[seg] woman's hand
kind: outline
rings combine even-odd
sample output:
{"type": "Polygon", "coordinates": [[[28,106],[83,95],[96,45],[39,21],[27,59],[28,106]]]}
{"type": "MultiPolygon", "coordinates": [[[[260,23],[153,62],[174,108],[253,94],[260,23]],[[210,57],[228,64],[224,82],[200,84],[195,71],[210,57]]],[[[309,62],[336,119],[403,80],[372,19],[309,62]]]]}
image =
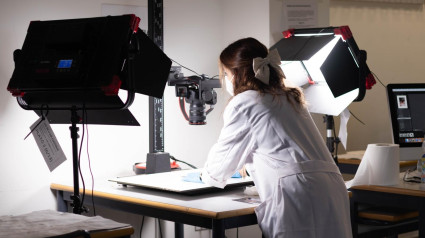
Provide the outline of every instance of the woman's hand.
{"type": "Polygon", "coordinates": [[[201,173],[199,172],[191,172],[193,173],[188,173],[187,175],[183,177],[183,181],[197,183],[203,183],[201,179],[201,173]]]}
{"type": "Polygon", "coordinates": [[[249,176],[246,170],[245,165],[244,165],[242,169],[239,170],[239,172],[243,179],[244,178],[246,177],[249,176]]]}

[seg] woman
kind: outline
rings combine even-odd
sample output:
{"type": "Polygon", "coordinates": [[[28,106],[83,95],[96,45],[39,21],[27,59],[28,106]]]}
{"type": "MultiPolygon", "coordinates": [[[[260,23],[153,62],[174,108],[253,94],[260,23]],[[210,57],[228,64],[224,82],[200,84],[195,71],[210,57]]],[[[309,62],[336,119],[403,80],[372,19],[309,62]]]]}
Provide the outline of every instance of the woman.
{"type": "Polygon", "coordinates": [[[284,75],[279,66],[280,58],[277,51],[268,52],[267,48],[254,38],[245,38],[230,44],[220,55],[220,67],[226,76],[225,81],[231,94],[234,94],[224,112],[224,126],[217,142],[212,148],[201,175],[202,182],[222,188],[226,185],[226,180],[244,166],[253,179],[262,202],[255,210],[259,225],[265,237],[315,238],[324,237],[351,237],[351,230],[348,195],[342,177],[312,119],[305,105],[302,92],[298,89],[284,86],[284,75]]]}

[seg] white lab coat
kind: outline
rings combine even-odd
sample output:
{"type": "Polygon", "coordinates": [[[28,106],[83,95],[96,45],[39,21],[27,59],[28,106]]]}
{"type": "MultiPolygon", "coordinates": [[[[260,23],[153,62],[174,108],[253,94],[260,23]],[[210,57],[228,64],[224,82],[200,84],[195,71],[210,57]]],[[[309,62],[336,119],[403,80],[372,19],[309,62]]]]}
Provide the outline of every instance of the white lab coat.
{"type": "Polygon", "coordinates": [[[307,109],[299,106],[296,110],[288,101],[285,95],[278,99],[268,94],[262,96],[255,91],[250,90],[239,94],[231,99],[224,112],[224,126],[217,142],[211,149],[206,163],[202,172],[202,181],[211,185],[222,188],[226,185],[226,180],[245,165],[255,184],[262,202],[255,210],[257,217],[258,223],[265,237],[316,238],[339,238],[352,237],[349,210],[349,201],[348,194],[341,175],[332,158],[307,109]]]}

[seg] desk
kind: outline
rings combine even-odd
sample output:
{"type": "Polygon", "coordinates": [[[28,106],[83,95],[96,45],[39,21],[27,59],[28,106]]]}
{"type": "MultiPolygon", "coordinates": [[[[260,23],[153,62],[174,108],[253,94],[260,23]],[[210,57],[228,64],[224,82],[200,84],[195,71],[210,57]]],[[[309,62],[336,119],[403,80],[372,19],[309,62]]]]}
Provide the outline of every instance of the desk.
{"type": "MultiPolygon", "coordinates": [[[[338,158],[338,166],[342,174],[354,174],[356,173],[361,161],[361,159],[349,157],[349,154],[345,154],[347,155],[342,155],[341,154],[342,158],[338,158]]],[[[417,165],[417,161],[400,161],[400,171],[405,171],[410,168],[415,168],[417,165]]]]}
{"type": "MultiPolygon", "coordinates": [[[[390,186],[362,185],[351,187],[352,196],[351,199],[351,206],[352,222],[357,221],[358,204],[367,204],[401,208],[414,209],[419,211],[419,229],[419,237],[425,237],[425,184],[412,183],[404,182],[401,178],[398,185],[390,186]]],[[[353,232],[355,238],[357,234],[357,226],[353,226],[353,232]]]]}
{"type": "MultiPolygon", "coordinates": [[[[221,192],[194,196],[189,196],[157,191],[129,186],[127,187],[110,182],[104,181],[95,181],[94,201],[96,206],[103,206],[123,211],[176,222],[175,229],[176,237],[183,237],[183,224],[212,229],[212,233],[213,237],[225,237],[225,230],[227,229],[257,224],[257,219],[254,210],[258,204],[250,204],[232,200],[246,196],[243,193],[243,188],[239,188],[221,192]]],[[[72,183],[59,182],[61,183],[51,183],[51,189],[57,191],[58,210],[63,211],[68,211],[67,203],[71,201],[70,196],[73,192],[73,188],[72,183]]],[[[84,201],[87,205],[91,205],[91,190],[86,189],[86,197],[84,201]]]]}

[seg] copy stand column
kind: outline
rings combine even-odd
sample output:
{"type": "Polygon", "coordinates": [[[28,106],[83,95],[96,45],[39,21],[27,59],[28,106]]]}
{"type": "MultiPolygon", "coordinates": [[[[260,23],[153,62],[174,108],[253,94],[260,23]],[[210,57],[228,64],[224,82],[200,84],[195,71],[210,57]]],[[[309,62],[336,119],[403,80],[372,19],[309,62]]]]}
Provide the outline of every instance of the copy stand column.
{"type": "MultiPolygon", "coordinates": [[[[170,157],[169,153],[164,152],[164,104],[163,99],[151,97],[149,99],[149,150],[146,161],[146,174],[162,172],[167,172],[171,170],[170,163],[170,157]]],[[[163,49],[163,0],[148,0],[148,34],[152,41],[161,49],[163,49]]]]}

